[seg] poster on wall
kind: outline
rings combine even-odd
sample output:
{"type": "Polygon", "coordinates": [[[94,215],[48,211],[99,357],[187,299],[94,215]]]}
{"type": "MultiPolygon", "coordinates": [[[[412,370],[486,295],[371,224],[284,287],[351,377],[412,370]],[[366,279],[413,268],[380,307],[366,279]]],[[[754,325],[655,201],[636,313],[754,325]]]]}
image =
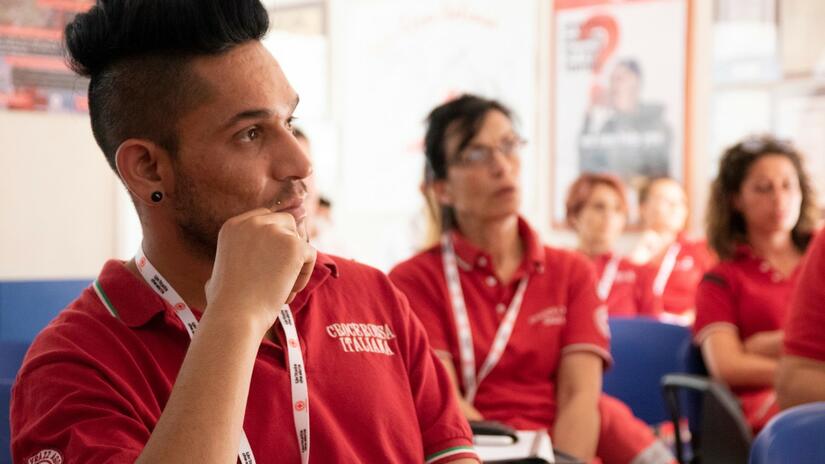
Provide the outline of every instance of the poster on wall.
{"type": "Polygon", "coordinates": [[[555,2],[554,81],[554,220],[559,224],[564,216],[563,206],[567,188],[582,172],[612,173],[628,184],[631,204],[635,204],[636,192],[651,177],[669,176],[684,181],[683,149],[685,133],[686,72],[688,17],[686,0],[559,0],[555,2]]]}
{"type": "Polygon", "coordinates": [[[85,112],[88,108],[86,93],[89,81],[77,76],[66,67],[62,46],[62,36],[65,25],[72,20],[77,13],[88,10],[94,4],[94,0],[3,0],[0,4],[0,109],[70,112],[85,112]]]}

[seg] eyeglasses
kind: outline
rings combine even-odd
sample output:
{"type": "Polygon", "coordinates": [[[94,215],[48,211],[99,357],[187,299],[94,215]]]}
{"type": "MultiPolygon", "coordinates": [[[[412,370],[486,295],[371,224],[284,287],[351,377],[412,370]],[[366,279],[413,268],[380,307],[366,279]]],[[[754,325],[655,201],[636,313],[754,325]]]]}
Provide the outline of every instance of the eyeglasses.
{"type": "Polygon", "coordinates": [[[516,157],[521,149],[527,141],[517,136],[500,141],[496,146],[476,145],[468,146],[457,154],[450,164],[462,166],[478,166],[490,164],[496,151],[508,158],[516,157]]]}

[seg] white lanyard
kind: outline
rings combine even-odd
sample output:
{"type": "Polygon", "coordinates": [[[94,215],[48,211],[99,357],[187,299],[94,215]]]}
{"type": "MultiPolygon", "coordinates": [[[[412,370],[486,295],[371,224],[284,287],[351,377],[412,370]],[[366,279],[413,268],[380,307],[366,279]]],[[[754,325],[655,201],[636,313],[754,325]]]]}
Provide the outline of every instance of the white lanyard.
{"type": "Polygon", "coordinates": [[[674,269],[682,246],[678,242],[674,242],[668,249],[663,259],[653,283],[653,292],[655,296],[662,296],[666,285],[674,269]]]}
{"type": "Polygon", "coordinates": [[[511,336],[528,282],[527,275],[522,279],[502,321],[499,326],[488,354],[477,375],[475,369],[475,359],[472,335],[468,315],[458,272],[455,253],[451,238],[445,233],[441,239],[442,249],[442,260],[447,284],[451,299],[452,307],[457,328],[461,369],[465,392],[464,396],[465,400],[472,404],[479,385],[498,363],[511,336]]]}
{"type": "MultiPolygon", "coordinates": [[[[279,313],[279,319],[286,336],[293,414],[302,464],[308,464],[309,456],[309,420],[308,391],[306,381],[306,374],[300,345],[291,310],[285,303],[279,313]]],[[[182,321],[191,339],[198,327],[198,322],[190,308],[150,262],[140,246],[135,259],[138,269],[143,277],[155,291],[175,309],[176,316],[182,321]]],[[[246,433],[242,431],[238,454],[241,464],[256,464],[246,433]]]]}
{"type": "Polygon", "coordinates": [[[606,302],[610,293],[618,273],[619,266],[621,259],[619,256],[613,256],[608,262],[605,267],[602,275],[599,281],[597,289],[597,294],[602,301],[606,302]]]}

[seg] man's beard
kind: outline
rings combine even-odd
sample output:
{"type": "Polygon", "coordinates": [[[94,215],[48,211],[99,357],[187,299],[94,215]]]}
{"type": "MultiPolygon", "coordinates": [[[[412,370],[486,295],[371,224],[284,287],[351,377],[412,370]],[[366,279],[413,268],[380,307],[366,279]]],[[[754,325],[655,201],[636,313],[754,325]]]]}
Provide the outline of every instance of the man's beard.
{"type": "Polygon", "coordinates": [[[203,192],[200,192],[195,182],[187,175],[178,170],[174,192],[175,198],[176,222],[185,242],[195,252],[214,261],[216,253],[218,236],[220,229],[227,218],[218,217],[217,212],[213,211],[204,200],[206,196],[203,192]]]}
{"type": "Polygon", "coordinates": [[[285,184],[276,199],[272,200],[272,204],[260,205],[253,205],[234,211],[218,211],[209,200],[210,195],[201,189],[197,183],[179,169],[176,175],[176,181],[174,193],[177,226],[191,250],[213,261],[216,255],[219,232],[225,222],[230,218],[258,207],[264,207],[273,211],[277,208],[279,199],[285,201],[296,196],[306,194],[306,185],[302,180],[296,180],[285,184]]]}

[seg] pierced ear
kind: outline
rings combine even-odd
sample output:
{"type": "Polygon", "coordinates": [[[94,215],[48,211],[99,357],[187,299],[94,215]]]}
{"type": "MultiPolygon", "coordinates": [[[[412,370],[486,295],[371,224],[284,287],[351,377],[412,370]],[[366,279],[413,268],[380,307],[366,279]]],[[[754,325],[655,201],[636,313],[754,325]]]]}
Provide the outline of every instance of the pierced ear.
{"type": "Polygon", "coordinates": [[[151,141],[143,139],[126,139],[118,148],[116,155],[116,165],[118,173],[132,196],[147,205],[155,205],[159,203],[157,191],[161,198],[174,189],[174,179],[171,159],[167,151],[151,141]]]}

